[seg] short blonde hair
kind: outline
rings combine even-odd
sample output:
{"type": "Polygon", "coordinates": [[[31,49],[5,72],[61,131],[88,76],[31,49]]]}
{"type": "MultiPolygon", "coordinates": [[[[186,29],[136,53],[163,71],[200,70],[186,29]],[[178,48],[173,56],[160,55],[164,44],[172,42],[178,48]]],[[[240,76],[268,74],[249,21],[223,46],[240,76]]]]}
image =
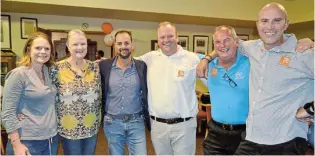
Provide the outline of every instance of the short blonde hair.
{"type": "Polygon", "coordinates": [[[53,65],[54,63],[54,48],[51,40],[49,36],[44,33],[40,32],[35,32],[31,34],[26,42],[25,46],[24,47],[23,51],[25,55],[16,63],[20,66],[24,65],[25,66],[31,66],[32,62],[31,61],[30,51],[34,40],[38,38],[42,38],[46,40],[49,44],[51,49],[50,56],[49,60],[44,64],[48,67],[49,67],[53,65]]]}
{"type": "Polygon", "coordinates": [[[164,21],[160,23],[159,24],[157,28],[157,31],[160,27],[164,26],[169,25],[175,28],[176,36],[177,34],[177,32],[175,24],[172,23],[167,21],[164,21]]]}
{"type": "Polygon", "coordinates": [[[69,31],[67,37],[67,46],[68,44],[69,38],[73,35],[75,34],[82,35],[86,38],[87,38],[85,33],[82,31],[78,29],[73,29],[69,31]]]}
{"type": "Polygon", "coordinates": [[[227,30],[231,32],[233,39],[238,40],[238,37],[235,30],[232,26],[225,25],[221,25],[221,26],[216,27],[215,31],[213,35],[213,39],[214,37],[214,35],[216,31],[223,30],[227,29],[227,30]]]}

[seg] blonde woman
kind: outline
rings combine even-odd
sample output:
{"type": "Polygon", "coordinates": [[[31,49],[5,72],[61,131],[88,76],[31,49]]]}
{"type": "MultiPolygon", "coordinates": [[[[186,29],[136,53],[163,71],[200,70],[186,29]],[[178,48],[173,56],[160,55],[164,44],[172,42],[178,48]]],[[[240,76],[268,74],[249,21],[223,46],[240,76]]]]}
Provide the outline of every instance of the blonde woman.
{"type": "Polygon", "coordinates": [[[54,79],[57,89],[56,107],[57,109],[58,133],[59,133],[65,155],[93,155],[94,153],[97,140],[97,134],[100,125],[101,105],[99,68],[95,63],[85,59],[84,58],[87,53],[87,39],[84,33],[80,30],[75,29],[70,31],[68,34],[67,46],[70,52],[70,57],[57,63],[51,74],[55,77],[54,79]]]}
{"type": "Polygon", "coordinates": [[[2,122],[8,134],[9,140],[7,144],[6,151],[8,155],[57,155],[57,141],[56,137],[57,133],[57,127],[55,107],[56,88],[49,76],[48,68],[53,64],[54,57],[50,55],[53,50],[52,42],[49,37],[42,33],[38,32],[33,34],[32,34],[26,42],[24,49],[25,55],[19,63],[20,67],[14,69],[7,74],[3,93],[2,116],[2,122]],[[24,116],[19,120],[17,114],[24,116]]]}

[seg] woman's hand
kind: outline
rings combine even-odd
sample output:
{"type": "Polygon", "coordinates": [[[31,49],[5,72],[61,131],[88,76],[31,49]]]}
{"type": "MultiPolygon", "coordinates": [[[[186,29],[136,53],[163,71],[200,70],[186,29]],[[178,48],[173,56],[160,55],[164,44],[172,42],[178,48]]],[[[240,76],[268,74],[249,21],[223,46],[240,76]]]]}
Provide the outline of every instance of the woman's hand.
{"type": "Polygon", "coordinates": [[[24,114],[18,114],[17,117],[19,121],[21,121],[25,119],[25,118],[24,114]]]}
{"type": "Polygon", "coordinates": [[[16,139],[13,143],[12,141],[11,143],[13,147],[14,155],[21,155],[19,156],[29,155],[29,156],[31,155],[28,149],[25,145],[21,143],[19,139],[17,141],[16,139]]]}

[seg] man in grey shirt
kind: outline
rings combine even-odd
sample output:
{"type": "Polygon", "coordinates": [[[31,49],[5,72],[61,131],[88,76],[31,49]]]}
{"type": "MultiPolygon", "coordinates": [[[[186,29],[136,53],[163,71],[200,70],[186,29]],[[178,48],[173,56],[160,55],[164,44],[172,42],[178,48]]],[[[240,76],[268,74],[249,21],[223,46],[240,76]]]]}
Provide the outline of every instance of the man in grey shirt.
{"type": "Polygon", "coordinates": [[[294,35],[283,36],[283,32],[285,31],[289,24],[286,11],[282,5],[275,3],[271,3],[264,6],[259,13],[257,24],[257,29],[262,40],[248,42],[244,42],[240,47],[244,53],[249,57],[251,65],[250,72],[250,81],[249,112],[247,120],[246,140],[242,141],[235,154],[304,154],[307,144],[306,140],[307,136],[307,124],[299,121],[295,117],[296,110],[308,102],[313,101],[314,87],[314,53],[312,49],[302,53],[296,53],[295,49],[297,41],[294,35]]]}
{"type": "Polygon", "coordinates": [[[295,118],[295,111],[306,103],[313,100],[314,88],[314,53],[312,49],[302,53],[296,53],[297,40],[294,35],[283,35],[289,24],[286,11],[282,5],[275,3],[271,3],[264,6],[259,13],[257,24],[257,29],[261,38],[261,40],[243,42],[239,44],[242,53],[249,57],[250,62],[249,99],[249,111],[246,123],[246,138],[240,144],[235,154],[249,155],[264,154],[304,154],[307,144],[306,140],[307,128],[307,124],[299,121],[295,118]]]}
{"type": "Polygon", "coordinates": [[[111,59],[102,60],[99,64],[100,68],[100,73],[102,81],[102,100],[104,115],[104,133],[107,139],[110,155],[125,155],[125,144],[129,145],[128,146],[129,155],[146,155],[146,145],[145,124],[150,131],[150,124],[147,100],[147,81],[146,77],[147,67],[143,61],[133,59],[130,52],[134,49],[134,45],[130,31],[120,30],[115,35],[115,41],[114,48],[118,55],[111,59]]]}

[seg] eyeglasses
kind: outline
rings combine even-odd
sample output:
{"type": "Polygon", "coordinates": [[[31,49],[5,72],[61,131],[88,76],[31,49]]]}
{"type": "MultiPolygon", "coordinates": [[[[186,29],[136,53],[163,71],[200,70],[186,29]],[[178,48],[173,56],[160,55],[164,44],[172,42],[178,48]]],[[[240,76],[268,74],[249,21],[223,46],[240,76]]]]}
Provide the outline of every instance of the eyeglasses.
{"type": "Polygon", "coordinates": [[[230,86],[233,88],[237,86],[237,84],[229,77],[227,73],[225,73],[223,77],[226,81],[228,81],[230,86]]]}

